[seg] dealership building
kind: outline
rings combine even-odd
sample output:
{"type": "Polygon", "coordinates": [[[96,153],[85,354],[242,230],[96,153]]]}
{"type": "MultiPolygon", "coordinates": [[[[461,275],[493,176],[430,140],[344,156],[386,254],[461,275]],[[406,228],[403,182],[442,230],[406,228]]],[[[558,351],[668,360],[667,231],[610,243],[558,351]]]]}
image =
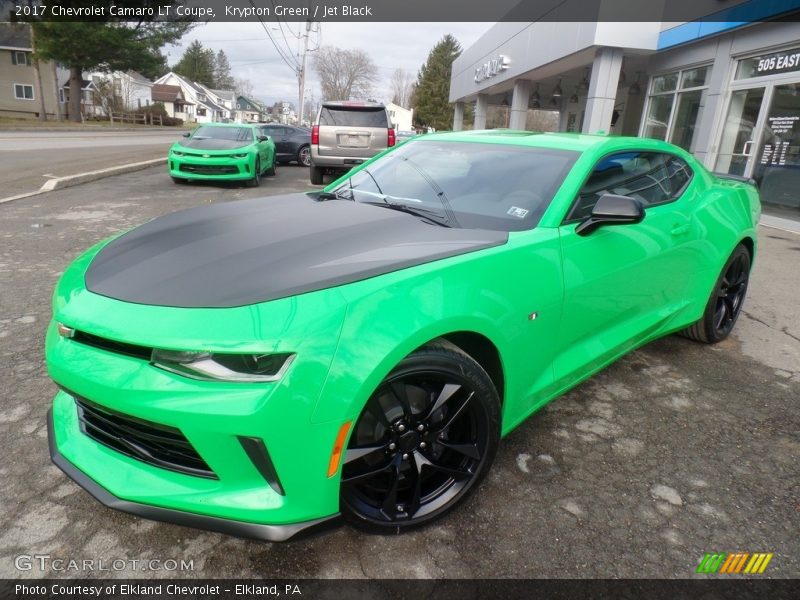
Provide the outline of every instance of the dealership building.
{"type": "Polygon", "coordinates": [[[718,12],[711,20],[688,22],[498,22],[453,63],[449,101],[455,102],[454,130],[462,129],[465,104],[474,106],[474,129],[486,128],[489,113],[503,115],[500,125],[516,129],[531,129],[532,109],[557,111],[559,131],[641,136],[668,140],[690,151],[711,170],[754,178],[759,183],[763,203],[777,215],[800,219],[800,2],[793,0],[762,0],[740,3],[734,20],[723,20],[718,12]]]}

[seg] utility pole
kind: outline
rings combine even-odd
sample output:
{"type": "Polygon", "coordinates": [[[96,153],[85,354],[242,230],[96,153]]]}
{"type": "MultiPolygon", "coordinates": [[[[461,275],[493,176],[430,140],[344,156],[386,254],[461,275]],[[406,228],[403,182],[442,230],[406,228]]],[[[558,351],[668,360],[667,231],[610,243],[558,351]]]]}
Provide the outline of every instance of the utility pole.
{"type": "Polygon", "coordinates": [[[304,36],[304,46],[300,68],[298,72],[299,98],[299,106],[298,110],[299,117],[298,122],[298,126],[303,126],[303,121],[305,94],[306,65],[309,41],[309,36],[312,25],[312,20],[306,20],[306,28],[304,36]]]}

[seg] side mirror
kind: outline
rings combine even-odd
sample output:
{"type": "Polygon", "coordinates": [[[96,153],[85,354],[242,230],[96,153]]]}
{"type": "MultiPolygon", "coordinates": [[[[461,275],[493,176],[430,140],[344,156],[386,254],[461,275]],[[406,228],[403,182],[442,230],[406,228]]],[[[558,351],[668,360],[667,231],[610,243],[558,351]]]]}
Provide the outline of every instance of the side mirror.
{"type": "Polygon", "coordinates": [[[645,213],[644,208],[641,202],[631,197],[606,193],[600,197],[593,209],[590,217],[579,224],[575,231],[579,235],[586,236],[601,226],[639,223],[644,219],[645,213]]]}
{"type": "Polygon", "coordinates": [[[189,138],[191,136],[191,132],[187,132],[183,134],[184,139],[185,138],[189,138]]]}
{"type": "Polygon", "coordinates": [[[269,136],[263,135],[259,135],[258,134],[257,139],[259,142],[264,142],[269,140],[270,139],[269,136]]]}

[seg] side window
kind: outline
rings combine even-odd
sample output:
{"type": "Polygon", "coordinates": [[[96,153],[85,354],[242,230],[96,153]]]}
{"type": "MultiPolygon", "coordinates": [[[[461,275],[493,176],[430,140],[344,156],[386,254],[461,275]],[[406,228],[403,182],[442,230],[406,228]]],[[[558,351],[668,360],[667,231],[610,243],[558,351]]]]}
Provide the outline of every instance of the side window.
{"type": "Polygon", "coordinates": [[[589,217],[596,203],[601,196],[608,193],[632,197],[640,200],[645,207],[658,205],[673,201],[679,197],[692,177],[692,170],[685,161],[673,155],[662,153],[633,151],[609,155],[600,160],[581,189],[567,217],[566,222],[583,220],[589,217]]]}

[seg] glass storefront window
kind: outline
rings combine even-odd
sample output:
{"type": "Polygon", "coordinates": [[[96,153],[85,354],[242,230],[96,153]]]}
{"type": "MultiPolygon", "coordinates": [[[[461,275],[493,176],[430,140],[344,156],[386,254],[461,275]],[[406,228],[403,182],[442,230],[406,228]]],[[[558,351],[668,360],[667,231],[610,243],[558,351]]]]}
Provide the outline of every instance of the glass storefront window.
{"type": "Polygon", "coordinates": [[[695,139],[696,127],[702,107],[710,71],[710,66],[702,66],[652,77],[645,119],[642,130],[642,136],[666,140],[692,152],[695,139]]]}
{"type": "Polygon", "coordinates": [[[644,137],[655,138],[665,140],[666,136],[668,125],[674,99],[674,95],[670,94],[669,95],[655,96],[651,98],[648,109],[644,132],[644,137]]]}
{"type": "Polygon", "coordinates": [[[653,78],[652,91],[653,94],[672,91],[676,89],[678,73],[672,73],[659,76],[653,78]]]}
{"type": "Polygon", "coordinates": [[[699,68],[687,70],[682,73],[681,84],[682,89],[692,88],[705,86],[707,74],[709,69],[708,67],[701,67],[699,68]]]}
{"type": "Polygon", "coordinates": [[[678,104],[675,116],[672,134],[670,137],[671,142],[685,149],[690,149],[694,137],[695,129],[701,105],[702,95],[702,90],[696,90],[684,93],[678,95],[678,104]]]}
{"type": "Polygon", "coordinates": [[[790,211],[800,211],[800,196],[797,191],[800,187],[800,84],[793,83],[775,86],[759,146],[759,153],[755,155],[756,161],[753,176],[759,184],[762,202],[783,208],[790,211]]]}

